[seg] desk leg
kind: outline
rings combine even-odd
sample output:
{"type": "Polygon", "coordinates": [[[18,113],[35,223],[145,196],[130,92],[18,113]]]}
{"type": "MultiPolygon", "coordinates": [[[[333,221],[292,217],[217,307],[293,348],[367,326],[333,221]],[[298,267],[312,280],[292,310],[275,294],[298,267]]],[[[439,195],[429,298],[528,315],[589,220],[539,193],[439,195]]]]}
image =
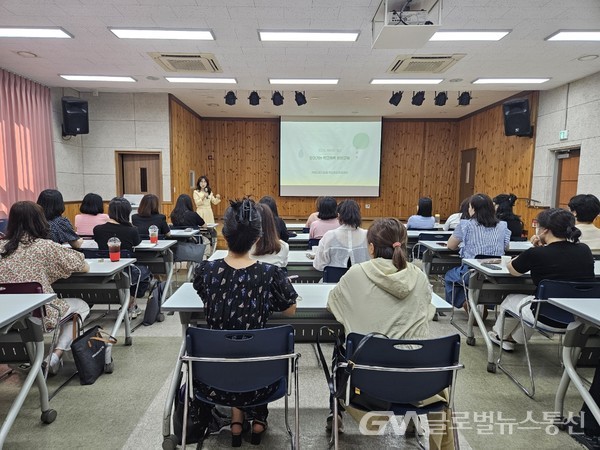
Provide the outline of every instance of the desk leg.
{"type": "Polygon", "coordinates": [[[26,328],[20,331],[22,338],[25,343],[29,355],[33,355],[32,365],[20,391],[10,408],[0,431],[0,448],[2,448],[9,432],[34,382],[37,381],[38,388],[40,396],[40,402],[42,413],[41,420],[45,423],[52,423],[55,419],[57,415],[56,411],[50,409],[48,397],[48,389],[41,368],[44,352],[43,331],[41,325],[40,319],[34,318],[28,318],[24,320],[26,328]]]}
{"type": "Polygon", "coordinates": [[[579,349],[564,346],[562,352],[562,360],[565,368],[555,399],[555,409],[562,414],[562,408],[565,394],[570,380],[576,388],[589,408],[597,422],[600,423],[600,409],[588,391],[583,384],[573,364],[573,356],[579,349]],[[556,409],[558,405],[561,409],[556,409]],[[564,379],[566,374],[567,380],[564,379]],[[559,394],[562,397],[559,399],[559,394]]]}

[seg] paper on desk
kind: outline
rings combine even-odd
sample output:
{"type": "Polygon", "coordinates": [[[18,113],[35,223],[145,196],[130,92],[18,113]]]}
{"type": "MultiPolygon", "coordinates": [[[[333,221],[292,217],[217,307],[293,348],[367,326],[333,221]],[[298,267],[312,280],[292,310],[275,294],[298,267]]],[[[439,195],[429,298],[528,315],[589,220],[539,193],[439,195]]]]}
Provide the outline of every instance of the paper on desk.
{"type": "Polygon", "coordinates": [[[138,249],[152,248],[156,246],[158,244],[154,243],[147,242],[143,242],[133,248],[138,249]]]}

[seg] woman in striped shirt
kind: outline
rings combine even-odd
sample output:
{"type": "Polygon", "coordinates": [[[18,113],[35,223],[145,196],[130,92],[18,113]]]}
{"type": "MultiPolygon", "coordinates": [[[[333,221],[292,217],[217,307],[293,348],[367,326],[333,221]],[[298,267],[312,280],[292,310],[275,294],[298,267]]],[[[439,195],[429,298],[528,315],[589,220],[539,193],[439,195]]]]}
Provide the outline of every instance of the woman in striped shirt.
{"type": "MultiPolygon", "coordinates": [[[[501,256],[508,247],[511,233],[507,226],[507,223],[496,218],[493,202],[489,196],[480,193],[472,196],[469,202],[469,211],[470,219],[461,221],[454,231],[447,244],[449,249],[458,250],[461,258],[474,258],[478,255],[501,256]]],[[[448,271],[445,276],[446,301],[456,307],[462,307],[465,302],[465,295],[464,286],[467,282],[466,277],[468,266],[462,265],[448,271]]]]}

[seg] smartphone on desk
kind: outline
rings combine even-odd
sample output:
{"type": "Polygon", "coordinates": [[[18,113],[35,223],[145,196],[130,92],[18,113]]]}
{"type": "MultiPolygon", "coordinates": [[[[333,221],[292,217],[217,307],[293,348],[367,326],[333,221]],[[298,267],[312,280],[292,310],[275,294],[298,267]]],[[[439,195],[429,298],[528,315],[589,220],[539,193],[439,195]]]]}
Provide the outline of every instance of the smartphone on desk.
{"type": "Polygon", "coordinates": [[[437,245],[443,247],[447,247],[447,243],[445,242],[438,242],[437,245]]]}
{"type": "Polygon", "coordinates": [[[492,270],[502,270],[502,267],[491,263],[481,263],[481,266],[485,267],[492,270]]]}

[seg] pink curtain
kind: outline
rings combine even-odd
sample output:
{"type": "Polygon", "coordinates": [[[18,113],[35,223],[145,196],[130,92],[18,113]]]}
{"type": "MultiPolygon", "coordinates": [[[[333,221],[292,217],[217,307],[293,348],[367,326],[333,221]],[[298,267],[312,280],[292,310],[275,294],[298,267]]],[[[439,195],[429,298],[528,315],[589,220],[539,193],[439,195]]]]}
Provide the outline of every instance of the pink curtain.
{"type": "Polygon", "coordinates": [[[19,200],[36,200],[39,193],[43,189],[56,187],[56,176],[52,135],[52,113],[50,89],[34,82],[0,69],[0,219],[6,216],[12,203],[19,200]]]}

